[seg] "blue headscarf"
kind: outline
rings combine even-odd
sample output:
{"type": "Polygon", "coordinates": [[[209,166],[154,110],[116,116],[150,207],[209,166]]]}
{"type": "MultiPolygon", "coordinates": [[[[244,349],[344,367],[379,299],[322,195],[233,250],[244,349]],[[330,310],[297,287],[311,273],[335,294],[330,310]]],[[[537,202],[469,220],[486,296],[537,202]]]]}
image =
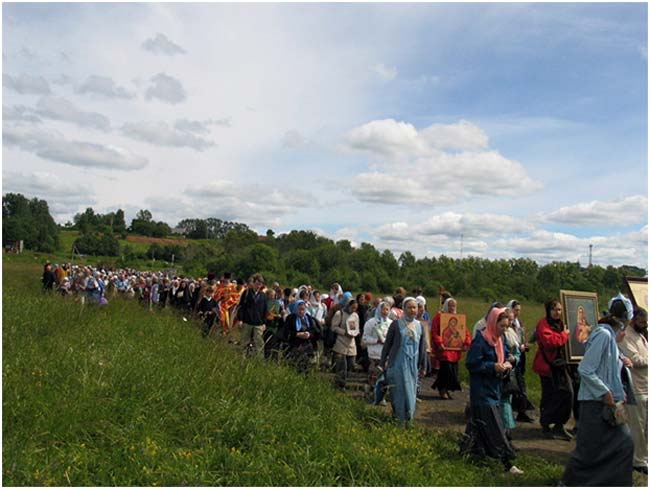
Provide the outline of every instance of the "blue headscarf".
{"type": "Polygon", "coordinates": [[[345,306],[348,301],[348,300],[352,298],[352,293],[348,291],[344,293],[339,302],[340,305],[345,306]]]}
{"type": "Polygon", "coordinates": [[[615,301],[620,300],[624,304],[626,311],[627,317],[622,319],[632,320],[633,316],[633,306],[631,301],[620,292],[619,294],[609,300],[608,305],[608,309],[611,309],[612,303],[615,301]]]}
{"type": "Polygon", "coordinates": [[[298,307],[302,304],[308,305],[304,300],[299,300],[295,302],[296,326],[296,331],[301,331],[304,325],[305,329],[308,329],[309,325],[309,322],[307,317],[307,313],[303,316],[298,315],[298,307]]]}

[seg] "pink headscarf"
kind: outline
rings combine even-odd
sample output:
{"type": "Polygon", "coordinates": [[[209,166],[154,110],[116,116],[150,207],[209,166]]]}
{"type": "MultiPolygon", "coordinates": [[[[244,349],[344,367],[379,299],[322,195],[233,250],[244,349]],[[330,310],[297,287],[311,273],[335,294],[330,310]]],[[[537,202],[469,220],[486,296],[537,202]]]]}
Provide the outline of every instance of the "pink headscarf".
{"type": "Polygon", "coordinates": [[[481,331],[482,336],[490,346],[494,347],[497,355],[497,363],[503,363],[505,359],[502,336],[497,332],[497,318],[507,310],[504,308],[493,308],[490,313],[487,320],[487,324],[484,330],[481,331]]]}

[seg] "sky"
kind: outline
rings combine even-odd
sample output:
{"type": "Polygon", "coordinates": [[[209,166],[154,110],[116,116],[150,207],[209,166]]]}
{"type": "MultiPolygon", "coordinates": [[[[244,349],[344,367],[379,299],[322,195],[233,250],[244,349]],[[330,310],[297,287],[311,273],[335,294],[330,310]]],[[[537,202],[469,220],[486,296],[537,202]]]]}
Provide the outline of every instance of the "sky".
{"type": "Polygon", "coordinates": [[[262,234],[269,228],[279,234],[295,229],[312,230],[328,238],[372,243],[376,248],[425,256],[505,258],[527,257],[544,264],[554,260],[587,263],[591,243],[594,264],[648,266],[648,8],[646,3],[316,4],[60,4],[2,3],[3,111],[2,190],[47,200],[56,222],[64,223],[89,206],[101,213],[124,209],[128,223],[141,208],[174,227],[183,218],[215,218],[243,222],[262,234]]]}

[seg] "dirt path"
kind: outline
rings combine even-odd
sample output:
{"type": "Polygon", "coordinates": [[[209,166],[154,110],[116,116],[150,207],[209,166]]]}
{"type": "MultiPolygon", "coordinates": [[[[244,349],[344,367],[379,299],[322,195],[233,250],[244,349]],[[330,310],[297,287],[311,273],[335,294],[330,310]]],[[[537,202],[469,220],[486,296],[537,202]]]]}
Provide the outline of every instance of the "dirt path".
{"type": "MultiPolygon", "coordinates": [[[[432,378],[425,378],[420,397],[422,401],[417,403],[415,418],[416,422],[429,428],[446,429],[464,433],[466,423],[464,411],[468,398],[468,390],[453,393],[453,399],[447,400],[442,400],[436,391],[431,390],[432,378]]],[[[512,432],[512,442],[519,454],[545,459],[560,465],[565,465],[569,459],[570,453],[575,447],[575,441],[570,442],[545,438],[538,421],[540,412],[536,411],[533,416],[536,421],[532,423],[517,423],[517,427],[512,432]]],[[[355,372],[351,379],[349,392],[351,396],[364,400],[368,399],[363,375],[355,372]]],[[[634,485],[638,487],[648,487],[648,477],[640,473],[634,472],[634,485]]],[[[390,406],[376,408],[388,413],[392,412],[390,406]]],[[[566,428],[573,428],[573,419],[571,419],[566,428]]]]}

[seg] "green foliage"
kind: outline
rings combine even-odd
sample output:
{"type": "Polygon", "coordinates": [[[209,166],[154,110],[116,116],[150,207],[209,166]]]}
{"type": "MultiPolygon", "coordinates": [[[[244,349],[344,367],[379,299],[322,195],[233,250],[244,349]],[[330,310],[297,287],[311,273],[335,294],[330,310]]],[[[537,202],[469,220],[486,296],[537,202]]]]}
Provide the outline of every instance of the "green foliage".
{"type": "Polygon", "coordinates": [[[78,230],[82,233],[86,234],[94,231],[98,231],[102,233],[122,233],[126,231],[126,227],[124,213],[122,209],[102,215],[102,214],[95,213],[93,209],[89,207],[83,213],[79,213],[74,216],[74,225],[70,228],[78,230]]]}
{"type": "Polygon", "coordinates": [[[74,245],[79,253],[86,255],[118,256],[120,253],[120,248],[119,243],[115,237],[110,233],[102,234],[95,232],[90,232],[83,234],[75,240],[74,245]]]}
{"type": "Polygon", "coordinates": [[[3,196],[3,223],[2,227],[3,235],[3,247],[13,241],[23,240],[25,248],[43,252],[52,252],[59,247],[59,229],[49,212],[49,208],[46,201],[35,198],[29,200],[21,194],[8,193],[3,196]]]}
{"type": "Polygon", "coordinates": [[[206,219],[184,219],[177,224],[176,229],[182,234],[191,239],[223,239],[229,231],[236,231],[241,232],[250,231],[250,228],[245,224],[212,218],[206,219]]]}

